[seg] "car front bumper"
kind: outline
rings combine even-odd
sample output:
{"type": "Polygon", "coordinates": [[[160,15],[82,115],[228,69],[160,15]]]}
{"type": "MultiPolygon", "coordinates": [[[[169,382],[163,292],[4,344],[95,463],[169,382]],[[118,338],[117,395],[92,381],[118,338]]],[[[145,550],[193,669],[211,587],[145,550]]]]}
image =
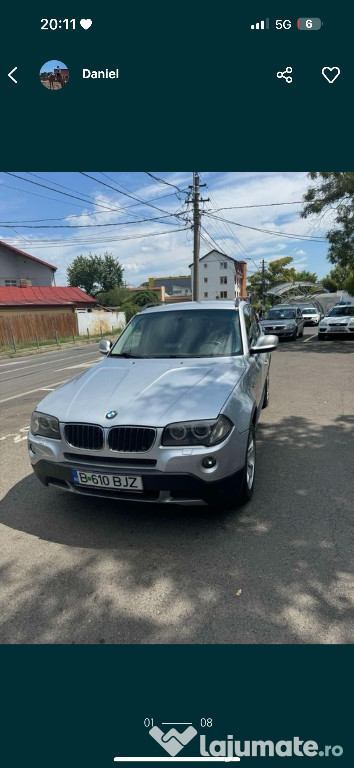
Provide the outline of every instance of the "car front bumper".
{"type": "Polygon", "coordinates": [[[248,438],[248,430],[240,433],[234,428],[225,441],[213,447],[197,446],[190,448],[178,448],[162,447],[157,439],[157,445],[147,452],[138,454],[118,454],[114,452],[94,452],[76,450],[60,441],[28,434],[28,451],[33,470],[42,483],[84,496],[88,495],[105,498],[163,503],[196,504],[212,503],[213,498],[220,500],[220,494],[236,496],[242,485],[248,438]],[[91,473],[138,476],[142,479],[143,491],[121,491],[94,486],[82,486],[74,483],[73,470],[91,473]],[[206,469],[202,467],[202,458],[211,456],[216,459],[216,467],[206,469]]]}
{"type": "MultiPolygon", "coordinates": [[[[243,469],[219,481],[207,482],[190,474],[178,473],[169,474],[148,470],[129,470],[129,474],[138,474],[143,480],[143,492],[131,491],[123,492],[90,486],[83,486],[74,484],[71,468],[66,463],[62,464],[42,460],[32,467],[36,475],[43,484],[83,496],[91,496],[108,499],[140,502],[169,503],[187,505],[202,505],[220,502],[223,496],[228,497],[236,496],[241,491],[243,479],[243,469]]],[[[77,469],[88,472],[92,472],[92,465],[79,464],[77,469]]],[[[116,474],[128,471],[120,469],[115,471],[116,474]]],[[[111,467],[109,473],[113,474],[111,467]]],[[[102,467],[98,471],[103,472],[102,467]]]]}
{"type": "Polygon", "coordinates": [[[322,327],[320,325],[318,329],[318,334],[322,336],[329,336],[327,337],[336,336],[343,336],[347,338],[354,338],[354,327],[342,326],[338,326],[331,325],[322,327]]]}
{"type": "Polygon", "coordinates": [[[296,331],[296,328],[294,327],[290,329],[282,328],[273,329],[271,326],[265,327],[263,325],[262,330],[263,330],[265,334],[274,334],[280,338],[285,337],[293,337],[296,331]]]}

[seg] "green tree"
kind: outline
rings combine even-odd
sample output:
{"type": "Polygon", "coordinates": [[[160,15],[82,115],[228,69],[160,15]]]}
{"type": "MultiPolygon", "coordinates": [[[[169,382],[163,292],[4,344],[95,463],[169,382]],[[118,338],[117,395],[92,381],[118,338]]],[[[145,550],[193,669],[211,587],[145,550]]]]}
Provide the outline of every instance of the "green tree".
{"type": "Polygon", "coordinates": [[[321,216],[328,211],[334,212],[335,226],[329,230],[326,236],[329,243],[328,259],[333,264],[354,270],[354,172],[311,172],[308,177],[315,183],[309,187],[304,197],[304,204],[301,215],[304,219],[311,215],[321,216]]]}
{"type": "Polygon", "coordinates": [[[296,271],[294,267],[289,267],[289,265],[295,260],[291,257],[284,257],[273,261],[269,263],[268,269],[266,270],[269,287],[274,287],[274,286],[284,282],[292,282],[295,278],[296,271]]]}
{"type": "Polygon", "coordinates": [[[131,291],[127,288],[123,286],[117,286],[106,292],[101,292],[97,294],[97,298],[100,304],[107,307],[117,307],[130,300],[131,291]]]}
{"type": "Polygon", "coordinates": [[[123,269],[119,262],[114,258],[112,254],[105,252],[101,261],[101,271],[100,282],[102,291],[106,292],[123,284],[123,269]]]}
{"type": "Polygon", "coordinates": [[[140,308],[144,306],[149,303],[158,303],[159,299],[158,298],[157,292],[150,290],[140,290],[135,292],[131,292],[130,298],[129,299],[129,303],[136,305],[140,308]]]}
{"type": "Polygon", "coordinates": [[[295,273],[295,281],[298,281],[309,282],[314,284],[318,282],[318,278],[316,273],[311,273],[310,271],[306,270],[302,270],[295,273]]]}
{"type": "MultiPolygon", "coordinates": [[[[271,288],[282,283],[300,281],[316,283],[318,279],[316,274],[305,270],[297,272],[293,266],[290,266],[294,260],[292,257],[285,257],[273,261],[264,269],[264,295],[271,288]]],[[[259,299],[262,297],[262,271],[261,269],[250,276],[247,290],[255,297],[259,299]]]]}
{"type": "Polygon", "coordinates": [[[68,285],[81,288],[89,294],[96,296],[100,291],[105,292],[122,285],[123,279],[123,268],[110,253],[105,252],[103,257],[90,253],[88,257],[81,255],[75,258],[72,263],[67,269],[68,285]]]}
{"type": "Polygon", "coordinates": [[[347,267],[342,267],[338,265],[338,266],[331,270],[327,276],[321,281],[322,285],[328,290],[332,292],[339,290],[346,290],[349,294],[354,295],[354,269],[350,269],[347,267]]]}
{"type": "Polygon", "coordinates": [[[91,254],[87,258],[81,255],[75,258],[72,263],[67,269],[68,282],[70,286],[78,287],[84,290],[87,294],[95,295],[99,289],[99,281],[100,265],[98,257],[91,254]]]}

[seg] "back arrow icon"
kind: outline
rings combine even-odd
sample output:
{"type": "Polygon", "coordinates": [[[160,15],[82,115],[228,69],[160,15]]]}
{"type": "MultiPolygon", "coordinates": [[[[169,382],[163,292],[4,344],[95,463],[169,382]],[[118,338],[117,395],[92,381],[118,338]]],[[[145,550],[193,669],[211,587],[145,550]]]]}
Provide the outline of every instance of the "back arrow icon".
{"type": "Polygon", "coordinates": [[[13,68],[8,74],[8,75],[13,82],[16,83],[17,83],[17,80],[13,77],[12,76],[13,73],[17,70],[17,66],[13,68]]]}

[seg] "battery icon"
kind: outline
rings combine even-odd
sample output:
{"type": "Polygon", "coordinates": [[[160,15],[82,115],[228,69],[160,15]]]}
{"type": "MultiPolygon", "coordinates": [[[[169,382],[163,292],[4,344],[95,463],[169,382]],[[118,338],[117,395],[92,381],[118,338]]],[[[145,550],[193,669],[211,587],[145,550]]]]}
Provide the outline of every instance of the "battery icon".
{"type": "Polygon", "coordinates": [[[322,27],[322,22],[320,18],[299,18],[297,22],[297,26],[299,30],[318,30],[322,27]]]}

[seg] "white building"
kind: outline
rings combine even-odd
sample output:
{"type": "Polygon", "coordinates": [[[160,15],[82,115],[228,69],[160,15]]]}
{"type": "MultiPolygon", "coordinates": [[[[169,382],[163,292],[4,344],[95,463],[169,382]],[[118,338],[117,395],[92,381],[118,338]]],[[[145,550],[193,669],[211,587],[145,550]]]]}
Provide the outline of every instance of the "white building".
{"type": "MultiPolygon", "coordinates": [[[[215,249],[209,252],[199,259],[199,301],[206,301],[219,299],[224,300],[233,300],[237,297],[246,297],[246,263],[238,261],[220,252],[215,249]]],[[[192,290],[193,292],[194,278],[194,267],[191,263],[192,290]]]]}

